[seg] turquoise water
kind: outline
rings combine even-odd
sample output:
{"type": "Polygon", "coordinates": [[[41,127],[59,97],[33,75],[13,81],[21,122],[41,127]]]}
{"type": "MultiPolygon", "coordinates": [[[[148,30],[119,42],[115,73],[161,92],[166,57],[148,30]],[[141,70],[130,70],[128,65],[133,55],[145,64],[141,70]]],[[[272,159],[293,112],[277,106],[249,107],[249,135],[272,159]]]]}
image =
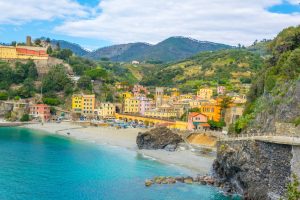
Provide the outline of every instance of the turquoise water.
{"type": "Polygon", "coordinates": [[[148,188],[144,187],[144,180],[159,175],[181,175],[183,171],[172,166],[164,165],[152,160],[146,159],[134,152],[122,149],[103,146],[98,146],[79,142],[62,137],[49,135],[26,129],[18,128],[0,128],[0,200],[7,200],[100,200],[104,199],[111,200],[132,200],[136,199],[147,200],[182,200],[186,199],[193,200],[195,199],[200,200],[212,199],[216,200],[227,199],[218,192],[215,188],[207,186],[186,185],[182,184],[170,185],[158,185],[148,188]]]}

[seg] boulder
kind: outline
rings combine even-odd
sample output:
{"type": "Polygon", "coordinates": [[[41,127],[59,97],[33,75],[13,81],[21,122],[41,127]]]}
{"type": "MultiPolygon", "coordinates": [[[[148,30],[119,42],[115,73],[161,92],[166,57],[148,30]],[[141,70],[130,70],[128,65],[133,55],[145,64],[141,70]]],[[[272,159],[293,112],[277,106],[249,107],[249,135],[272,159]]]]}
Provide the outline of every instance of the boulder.
{"type": "Polygon", "coordinates": [[[164,149],[168,151],[175,151],[177,147],[180,142],[183,142],[183,140],[180,136],[173,132],[169,129],[165,127],[158,127],[146,132],[140,133],[142,132],[139,133],[136,140],[138,148],[141,149],[164,149]]]}
{"type": "Polygon", "coordinates": [[[150,187],[153,183],[153,181],[151,180],[146,180],[145,182],[145,186],[148,187],[150,187]]]}
{"type": "Polygon", "coordinates": [[[192,184],[193,182],[193,178],[191,177],[187,177],[184,179],[184,183],[188,184],[192,184]]]}

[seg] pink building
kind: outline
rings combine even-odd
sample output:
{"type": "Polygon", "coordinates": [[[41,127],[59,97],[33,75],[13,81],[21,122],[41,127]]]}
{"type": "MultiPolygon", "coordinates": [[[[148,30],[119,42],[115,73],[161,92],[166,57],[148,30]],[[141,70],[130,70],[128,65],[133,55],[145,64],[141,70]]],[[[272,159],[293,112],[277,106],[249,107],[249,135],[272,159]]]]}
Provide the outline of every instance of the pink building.
{"type": "Polygon", "coordinates": [[[50,107],[48,105],[44,104],[36,104],[31,106],[30,107],[30,111],[29,115],[33,117],[34,118],[39,118],[43,121],[47,121],[51,118],[50,107]]]}
{"type": "Polygon", "coordinates": [[[132,91],[135,97],[142,96],[147,96],[145,95],[149,94],[149,92],[146,87],[145,87],[141,85],[135,84],[132,90],[132,91]]]}
{"type": "Polygon", "coordinates": [[[223,86],[218,86],[217,89],[217,94],[220,95],[224,95],[225,93],[225,87],[223,86]]]}
{"type": "Polygon", "coordinates": [[[195,130],[202,129],[206,129],[210,127],[208,123],[207,124],[208,120],[208,117],[206,115],[196,112],[191,112],[190,114],[189,112],[188,119],[188,130],[195,130]]]}
{"type": "Polygon", "coordinates": [[[140,103],[139,108],[140,106],[140,112],[138,112],[142,115],[146,114],[145,113],[145,111],[148,111],[154,108],[155,107],[154,104],[153,100],[145,97],[139,97],[140,103]]]}

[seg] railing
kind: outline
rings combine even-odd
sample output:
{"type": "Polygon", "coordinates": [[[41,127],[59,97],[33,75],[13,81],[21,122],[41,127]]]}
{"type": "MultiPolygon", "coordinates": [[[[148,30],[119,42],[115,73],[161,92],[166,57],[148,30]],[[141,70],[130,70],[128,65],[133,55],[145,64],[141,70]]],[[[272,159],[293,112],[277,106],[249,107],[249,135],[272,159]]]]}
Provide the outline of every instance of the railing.
{"type": "Polygon", "coordinates": [[[282,134],[274,132],[266,132],[264,133],[250,133],[246,134],[228,135],[223,135],[223,136],[218,138],[219,141],[228,141],[247,140],[260,140],[275,141],[279,143],[281,142],[284,143],[296,144],[300,144],[300,133],[294,133],[282,134]]]}

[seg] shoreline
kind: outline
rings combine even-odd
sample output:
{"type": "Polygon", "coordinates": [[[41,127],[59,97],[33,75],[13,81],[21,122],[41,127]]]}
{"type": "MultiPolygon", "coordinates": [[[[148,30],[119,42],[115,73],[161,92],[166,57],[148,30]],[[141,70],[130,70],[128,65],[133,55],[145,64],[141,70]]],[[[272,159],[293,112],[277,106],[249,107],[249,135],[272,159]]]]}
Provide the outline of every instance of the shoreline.
{"type": "Polygon", "coordinates": [[[136,141],[136,137],[139,132],[143,132],[147,130],[143,129],[118,129],[111,127],[85,127],[68,122],[63,122],[58,124],[56,123],[34,124],[29,124],[19,127],[35,130],[42,131],[47,133],[51,135],[57,135],[66,137],[81,141],[98,145],[110,146],[114,146],[126,149],[137,153],[142,155],[145,159],[151,159],[164,164],[174,166],[182,169],[185,171],[189,171],[194,175],[200,174],[201,175],[206,175],[211,173],[212,164],[215,158],[207,155],[196,155],[196,153],[190,150],[182,150],[173,152],[169,152],[164,150],[141,150],[137,148],[136,141]]]}

